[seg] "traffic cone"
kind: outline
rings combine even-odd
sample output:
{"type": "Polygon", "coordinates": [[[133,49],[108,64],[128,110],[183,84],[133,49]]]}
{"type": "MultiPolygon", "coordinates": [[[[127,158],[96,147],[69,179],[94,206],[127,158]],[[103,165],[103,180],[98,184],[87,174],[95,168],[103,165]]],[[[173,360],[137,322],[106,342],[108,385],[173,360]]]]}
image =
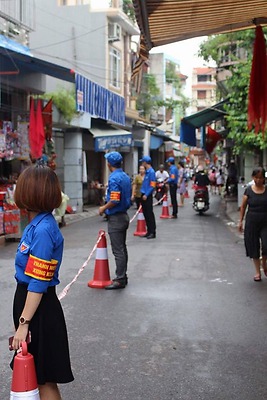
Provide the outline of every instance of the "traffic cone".
{"type": "Polygon", "coordinates": [[[12,382],[10,396],[10,400],[21,400],[25,399],[32,400],[40,400],[39,392],[38,388],[35,368],[33,356],[27,351],[27,342],[22,342],[22,351],[15,356],[14,360],[12,382]]]}
{"type": "Polygon", "coordinates": [[[134,231],[134,236],[144,236],[147,232],[145,220],[142,208],[141,206],[140,208],[137,219],[137,227],[135,233],[134,231]]]}
{"type": "Polygon", "coordinates": [[[112,283],[110,279],[109,266],[108,260],[107,245],[106,240],[105,231],[101,230],[99,232],[99,237],[101,234],[101,238],[98,244],[96,249],[95,266],[93,280],[92,280],[88,282],[88,286],[92,288],[104,288],[112,283]]]}
{"type": "Polygon", "coordinates": [[[160,217],[161,218],[167,219],[170,218],[168,205],[168,201],[167,194],[165,194],[163,200],[162,213],[160,217]]]}

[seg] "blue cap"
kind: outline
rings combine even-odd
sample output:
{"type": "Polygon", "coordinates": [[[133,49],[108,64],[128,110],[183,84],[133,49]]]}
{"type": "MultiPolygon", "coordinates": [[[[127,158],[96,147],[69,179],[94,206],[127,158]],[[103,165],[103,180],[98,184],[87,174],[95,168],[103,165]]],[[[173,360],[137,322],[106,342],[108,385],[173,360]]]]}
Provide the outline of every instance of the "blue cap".
{"type": "Polygon", "coordinates": [[[145,162],[151,164],[151,157],[149,156],[143,156],[139,161],[141,162],[145,162]]]}
{"type": "Polygon", "coordinates": [[[121,163],[123,159],[122,155],[118,152],[114,151],[112,152],[106,153],[104,156],[107,160],[110,165],[113,166],[120,166],[121,163]]]}
{"type": "Polygon", "coordinates": [[[167,162],[174,163],[175,159],[174,161],[174,157],[170,157],[165,161],[167,162]]]}

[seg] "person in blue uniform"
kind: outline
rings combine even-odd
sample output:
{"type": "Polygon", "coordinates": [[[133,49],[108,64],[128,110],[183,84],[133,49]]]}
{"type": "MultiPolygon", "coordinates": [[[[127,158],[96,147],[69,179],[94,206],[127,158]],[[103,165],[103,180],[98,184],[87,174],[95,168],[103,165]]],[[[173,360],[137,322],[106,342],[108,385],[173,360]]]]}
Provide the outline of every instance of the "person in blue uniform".
{"type": "Polygon", "coordinates": [[[178,174],[178,169],[175,165],[175,161],[173,157],[169,157],[166,161],[168,163],[169,169],[169,177],[168,181],[172,206],[172,214],[171,218],[172,218],[176,219],[177,217],[178,210],[177,201],[177,194],[178,174]]]}
{"type": "MultiPolygon", "coordinates": [[[[28,346],[28,350],[34,357],[38,386],[41,400],[45,399],[60,400],[61,398],[57,383],[65,383],[73,381],[73,375],[71,370],[68,341],[65,319],[61,305],[56,294],[55,286],[59,284],[59,271],[62,259],[64,239],[52,214],[53,210],[60,206],[62,200],[60,184],[56,174],[50,167],[34,165],[29,167],[22,172],[18,179],[14,196],[18,208],[28,210],[30,222],[25,229],[18,247],[15,259],[15,277],[17,285],[13,303],[13,317],[16,330],[12,344],[13,350],[18,350],[30,331],[31,335],[31,341],[28,346]]],[[[13,369],[13,360],[10,365],[13,369]]]]}
{"type": "Polygon", "coordinates": [[[113,280],[111,284],[105,287],[106,290],[124,289],[128,283],[127,271],[128,261],[128,255],[126,242],[127,230],[129,226],[129,217],[127,211],[131,204],[131,182],[129,176],[123,171],[121,166],[123,158],[121,154],[115,151],[105,154],[109,169],[111,173],[109,177],[107,191],[106,204],[100,207],[99,212],[100,215],[106,214],[108,219],[108,231],[110,239],[112,251],[115,258],[116,268],[115,272],[116,276],[113,280]]]}
{"type": "Polygon", "coordinates": [[[153,193],[155,189],[156,185],[156,177],[155,172],[151,165],[151,160],[150,156],[145,156],[139,161],[141,161],[146,170],[146,174],[141,188],[141,200],[142,208],[147,227],[147,233],[143,236],[148,239],[152,239],[156,238],[156,227],[155,216],[153,210],[153,193]]]}

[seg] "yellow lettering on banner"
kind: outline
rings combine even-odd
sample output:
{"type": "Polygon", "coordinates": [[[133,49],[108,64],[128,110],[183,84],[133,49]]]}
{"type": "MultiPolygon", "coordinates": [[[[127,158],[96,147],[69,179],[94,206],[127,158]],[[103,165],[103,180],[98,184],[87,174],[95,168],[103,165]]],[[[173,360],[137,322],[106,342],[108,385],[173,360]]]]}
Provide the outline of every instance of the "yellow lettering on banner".
{"type": "Polygon", "coordinates": [[[33,278],[47,281],[51,281],[54,275],[58,262],[58,261],[53,259],[49,261],[40,259],[31,255],[30,255],[26,266],[25,273],[27,275],[33,277],[33,278]]]}

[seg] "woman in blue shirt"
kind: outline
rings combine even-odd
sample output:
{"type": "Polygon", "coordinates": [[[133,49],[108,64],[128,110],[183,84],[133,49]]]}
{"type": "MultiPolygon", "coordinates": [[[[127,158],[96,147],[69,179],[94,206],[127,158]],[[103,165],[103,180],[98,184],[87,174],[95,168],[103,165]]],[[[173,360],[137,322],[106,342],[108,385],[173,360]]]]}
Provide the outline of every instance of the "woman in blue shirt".
{"type": "Polygon", "coordinates": [[[53,209],[58,208],[62,201],[60,184],[54,171],[48,167],[34,165],[24,170],[18,179],[15,192],[15,203],[21,209],[26,209],[29,213],[29,223],[25,229],[17,250],[15,261],[15,278],[17,282],[17,287],[14,298],[13,309],[13,318],[16,331],[12,346],[16,351],[21,346],[21,342],[25,340],[29,331],[31,332],[31,342],[27,347],[34,358],[38,384],[41,399],[61,400],[61,397],[56,383],[67,383],[74,379],[71,371],[68,342],[66,326],[62,308],[55,291],[55,286],[59,284],[59,270],[62,258],[64,239],[52,214],[53,209]]]}

